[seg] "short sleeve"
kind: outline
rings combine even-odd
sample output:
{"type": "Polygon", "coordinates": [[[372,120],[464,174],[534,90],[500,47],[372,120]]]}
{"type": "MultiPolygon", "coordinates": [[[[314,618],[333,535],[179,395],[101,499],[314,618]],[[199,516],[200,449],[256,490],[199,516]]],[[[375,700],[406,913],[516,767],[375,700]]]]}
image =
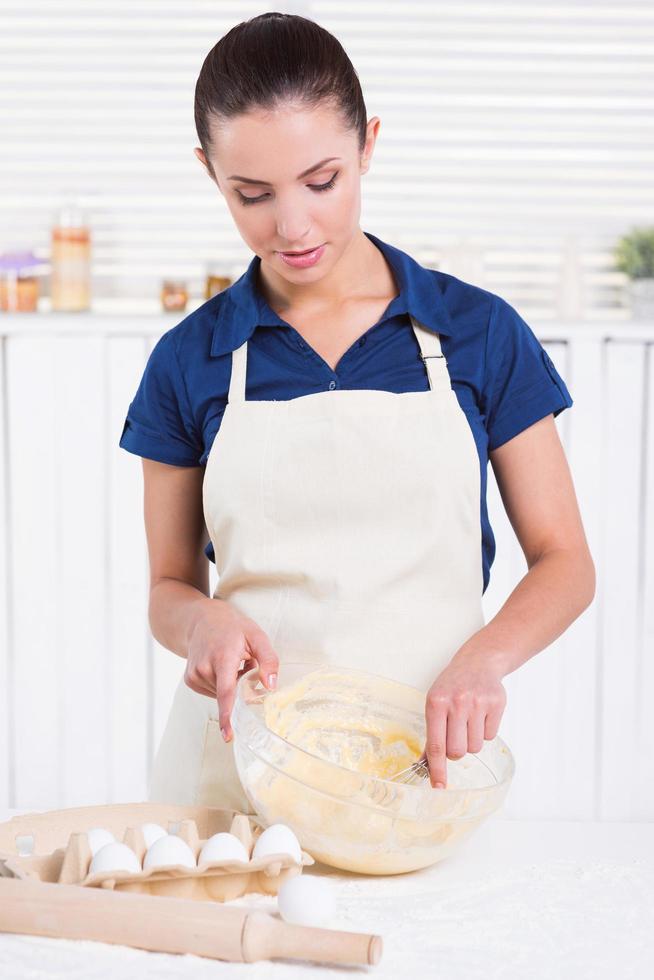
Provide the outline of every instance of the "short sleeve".
{"type": "Polygon", "coordinates": [[[204,449],[195,427],[188,396],[174,345],[174,335],[169,329],[159,340],[151,352],[134,398],[129,406],[119,444],[121,448],[140,456],[179,466],[198,466],[204,449]]]}
{"type": "Polygon", "coordinates": [[[494,295],[488,325],[484,387],[486,427],[489,439],[488,450],[493,450],[548,414],[556,415],[574,403],[567,388],[548,354],[525,321],[509,303],[494,295]]]}

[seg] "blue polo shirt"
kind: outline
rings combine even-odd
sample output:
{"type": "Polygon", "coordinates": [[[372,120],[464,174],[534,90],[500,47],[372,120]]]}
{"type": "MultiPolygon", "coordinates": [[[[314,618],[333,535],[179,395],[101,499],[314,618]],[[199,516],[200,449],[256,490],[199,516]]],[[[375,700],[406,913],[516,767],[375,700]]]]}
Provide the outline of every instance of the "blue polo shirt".
{"type": "MultiPolygon", "coordinates": [[[[399,289],[381,317],[342,356],[335,371],[306,343],[298,332],[271,309],[258,288],[259,256],[254,256],[243,276],[163,334],[151,352],[139,385],[127,413],[119,445],[131,453],[176,466],[204,466],[225,411],[231,371],[231,353],[248,339],[246,400],[286,400],[330,389],[375,389],[398,393],[428,390],[429,382],[408,313],[426,327],[439,333],[454,390],[471,428],[479,456],[481,480],[480,513],[483,588],[485,592],[496,550],[486,502],[488,453],[551,412],[555,416],[573,403],[567,387],[529,326],[509,303],[497,295],[440,271],[425,268],[404,252],[366,231],[367,238],[382,251],[394,272],[399,289]]],[[[216,561],[211,541],[206,549],[207,558],[216,561]]]]}

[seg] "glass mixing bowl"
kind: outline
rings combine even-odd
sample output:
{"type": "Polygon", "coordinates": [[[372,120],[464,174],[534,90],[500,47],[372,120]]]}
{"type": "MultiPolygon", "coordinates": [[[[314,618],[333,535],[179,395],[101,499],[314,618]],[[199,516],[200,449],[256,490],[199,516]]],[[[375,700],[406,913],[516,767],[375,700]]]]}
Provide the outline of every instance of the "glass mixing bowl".
{"type": "Polygon", "coordinates": [[[270,693],[260,681],[258,666],[243,674],[238,682],[232,716],[234,759],[246,796],[265,825],[280,822],[290,826],[304,848],[317,860],[333,867],[368,874],[402,873],[431,865],[446,857],[488,816],[502,805],[515,770],[514,756],[499,737],[486,741],[481,751],[447,763],[447,789],[433,789],[428,779],[420,785],[393,783],[389,777],[419,757],[426,741],[425,694],[417,688],[361,670],[329,664],[280,662],[277,689],[270,693]],[[309,737],[310,751],[297,745],[309,737]]]}

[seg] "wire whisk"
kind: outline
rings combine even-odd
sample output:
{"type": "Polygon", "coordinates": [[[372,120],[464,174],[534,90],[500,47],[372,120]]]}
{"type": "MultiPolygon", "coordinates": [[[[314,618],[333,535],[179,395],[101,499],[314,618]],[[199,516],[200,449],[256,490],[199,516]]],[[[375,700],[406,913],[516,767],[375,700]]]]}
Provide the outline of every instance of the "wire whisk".
{"type": "Polygon", "coordinates": [[[390,781],[406,784],[419,784],[429,777],[429,767],[425,752],[423,755],[410,766],[402,770],[391,777],[390,781]]]}
{"type": "Polygon", "coordinates": [[[419,786],[429,778],[429,770],[425,752],[423,755],[410,766],[400,771],[387,779],[373,781],[371,786],[367,787],[366,792],[376,805],[391,806],[397,801],[399,791],[393,790],[389,784],[396,783],[419,786]]]}

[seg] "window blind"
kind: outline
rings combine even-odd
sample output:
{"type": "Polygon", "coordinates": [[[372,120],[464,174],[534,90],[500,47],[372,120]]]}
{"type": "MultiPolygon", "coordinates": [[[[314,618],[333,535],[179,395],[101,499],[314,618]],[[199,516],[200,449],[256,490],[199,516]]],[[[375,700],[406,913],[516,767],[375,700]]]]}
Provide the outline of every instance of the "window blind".
{"type": "Polygon", "coordinates": [[[194,156],[193,90],[205,54],[234,24],[270,9],[303,14],[338,36],[359,74],[370,118],[377,114],[382,122],[370,171],[363,177],[362,226],[426,263],[501,294],[528,317],[626,318],[624,276],[613,268],[612,246],[632,226],[654,222],[654,7],[649,3],[530,3],[319,0],[266,6],[249,2],[157,1],[135,6],[130,2],[28,2],[0,4],[0,112],[3,150],[0,162],[0,250],[31,246],[47,260],[51,227],[58,207],[75,197],[88,212],[93,234],[94,296],[157,296],[163,277],[187,278],[193,295],[201,296],[207,261],[219,262],[230,275],[240,275],[251,258],[223,199],[194,156]]]}

